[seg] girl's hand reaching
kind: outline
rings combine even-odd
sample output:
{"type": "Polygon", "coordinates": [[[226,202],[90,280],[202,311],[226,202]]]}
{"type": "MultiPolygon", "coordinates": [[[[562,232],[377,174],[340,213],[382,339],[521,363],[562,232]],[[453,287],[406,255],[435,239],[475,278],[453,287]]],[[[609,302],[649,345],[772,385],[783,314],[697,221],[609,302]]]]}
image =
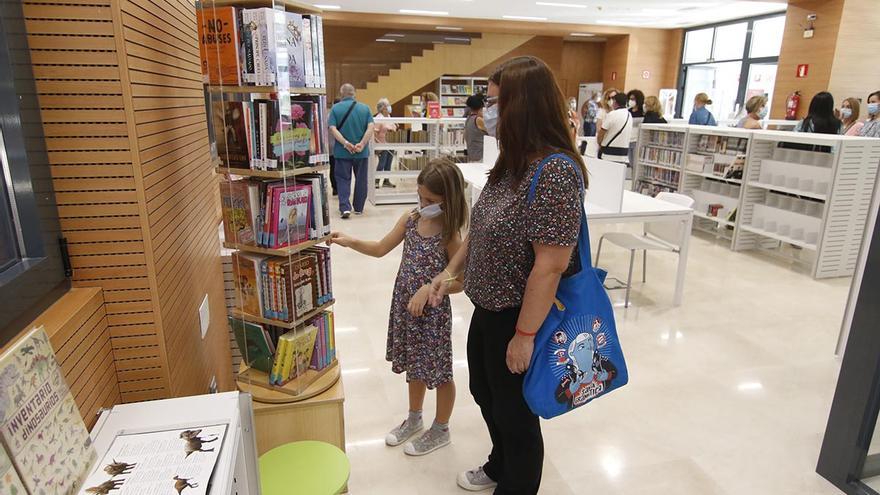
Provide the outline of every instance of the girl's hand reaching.
{"type": "Polygon", "coordinates": [[[332,232],[330,238],[326,243],[329,246],[335,244],[348,248],[352,246],[353,239],[345,234],[340,232],[332,232]]]}
{"type": "Polygon", "coordinates": [[[423,285],[411,299],[408,305],[408,312],[415,317],[421,317],[424,313],[424,309],[428,301],[431,289],[431,285],[423,285]]]}

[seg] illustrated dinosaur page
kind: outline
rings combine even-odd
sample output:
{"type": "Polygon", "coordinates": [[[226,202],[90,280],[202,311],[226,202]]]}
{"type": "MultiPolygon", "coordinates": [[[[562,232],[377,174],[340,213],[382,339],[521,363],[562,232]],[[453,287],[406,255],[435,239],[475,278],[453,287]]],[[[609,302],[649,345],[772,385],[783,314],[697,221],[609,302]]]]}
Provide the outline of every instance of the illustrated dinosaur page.
{"type": "MultiPolygon", "coordinates": [[[[81,416],[63,376],[47,334],[42,327],[33,330],[0,357],[0,439],[28,492],[32,495],[71,495],[77,493],[83,479],[97,456],[81,416]]],[[[14,493],[11,474],[8,483],[4,474],[4,481],[0,482],[0,492],[4,495],[14,493]]]]}
{"type": "Polygon", "coordinates": [[[195,426],[188,428],[138,433],[122,432],[116,436],[109,449],[86,480],[79,495],[206,495],[210,493],[210,481],[222,448],[228,424],[206,426],[195,426]]]}

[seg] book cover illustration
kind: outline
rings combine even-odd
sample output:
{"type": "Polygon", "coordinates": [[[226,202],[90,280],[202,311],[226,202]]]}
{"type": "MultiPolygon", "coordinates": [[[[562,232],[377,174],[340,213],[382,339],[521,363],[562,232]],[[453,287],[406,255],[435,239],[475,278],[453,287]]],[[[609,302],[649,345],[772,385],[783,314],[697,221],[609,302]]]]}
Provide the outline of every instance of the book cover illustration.
{"type": "Polygon", "coordinates": [[[246,181],[228,181],[220,183],[222,209],[225,238],[228,242],[247,245],[255,245],[254,218],[250,198],[250,184],[246,181]]]}
{"type": "Polygon", "coordinates": [[[305,87],[304,45],[302,29],[302,16],[299,14],[288,12],[286,14],[286,25],[288,65],[288,70],[291,87],[305,87]]]}
{"type": "Polygon", "coordinates": [[[260,289],[262,281],[259,265],[265,257],[234,252],[232,255],[234,279],[236,297],[239,301],[239,307],[246,313],[258,316],[262,316],[262,298],[260,289]]]}
{"type": "Polygon", "coordinates": [[[246,322],[235,318],[229,315],[228,319],[238,345],[247,366],[267,373],[271,372],[273,361],[273,348],[262,325],[246,322]]]}
{"type": "Polygon", "coordinates": [[[292,263],[288,272],[289,284],[291,288],[293,304],[293,313],[294,319],[299,319],[316,307],[317,295],[316,267],[314,261],[309,257],[303,257],[292,263]]]}
{"type": "Polygon", "coordinates": [[[293,379],[305,373],[309,368],[314,348],[317,335],[317,328],[314,326],[309,326],[303,331],[296,334],[293,339],[293,363],[289,378],[293,379]]]}
{"type": "Polygon", "coordinates": [[[7,495],[27,495],[24,486],[5,449],[0,446],[0,493],[7,495]]]}
{"type": "Polygon", "coordinates": [[[221,100],[212,102],[212,112],[213,126],[217,148],[219,156],[227,166],[237,168],[249,168],[250,156],[248,145],[247,117],[244,110],[242,102],[221,100]]]}
{"type": "Polygon", "coordinates": [[[205,9],[196,9],[199,41],[202,54],[202,73],[208,84],[241,85],[241,80],[240,76],[241,72],[238,38],[238,21],[234,7],[220,7],[205,9]]]}
{"type": "Polygon", "coordinates": [[[276,218],[275,229],[276,236],[276,247],[279,248],[297,244],[309,239],[309,215],[311,199],[311,186],[298,185],[276,192],[278,200],[274,202],[278,211],[272,215],[276,218]]]}
{"type": "Polygon", "coordinates": [[[64,379],[45,331],[40,327],[32,331],[0,357],[0,437],[23,483],[31,495],[69,495],[77,492],[86,473],[96,458],[96,453],[79,411],[64,379]]]}
{"type": "Polygon", "coordinates": [[[211,478],[223,447],[228,424],[217,424],[178,429],[144,432],[119,432],[101,460],[87,478],[80,495],[141,495],[146,494],[167,495],[208,495],[211,478]]]}

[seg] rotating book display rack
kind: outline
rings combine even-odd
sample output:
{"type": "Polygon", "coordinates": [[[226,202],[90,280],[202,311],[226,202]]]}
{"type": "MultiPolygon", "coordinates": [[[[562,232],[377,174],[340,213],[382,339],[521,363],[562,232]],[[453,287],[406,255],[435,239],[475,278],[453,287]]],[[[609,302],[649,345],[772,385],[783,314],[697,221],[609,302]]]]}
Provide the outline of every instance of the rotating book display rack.
{"type": "Polygon", "coordinates": [[[322,245],[330,235],[328,111],[324,66],[323,22],[318,10],[295,1],[211,0],[198,4],[198,24],[206,102],[214,138],[216,171],[222,178],[219,184],[225,248],[231,250],[231,276],[226,280],[233,299],[228,315],[232,340],[242,358],[237,376],[239,389],[253,394],[255,400],[274,403],[304,400],[331,388],[339,378],[334,328],[331,251],[322,245]]]}

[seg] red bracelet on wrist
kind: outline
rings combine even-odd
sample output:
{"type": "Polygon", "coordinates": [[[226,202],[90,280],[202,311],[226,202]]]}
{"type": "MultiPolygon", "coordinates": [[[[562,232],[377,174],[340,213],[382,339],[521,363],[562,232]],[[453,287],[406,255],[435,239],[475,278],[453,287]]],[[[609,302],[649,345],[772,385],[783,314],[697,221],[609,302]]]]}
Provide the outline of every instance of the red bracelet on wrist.
{"type": "Polygon", "coordinates": [[[515,328],[517,334],[528,337],[533,337],[535,336],[537,332],[532,333],[523,331],[518,327],[515,328]]]}

